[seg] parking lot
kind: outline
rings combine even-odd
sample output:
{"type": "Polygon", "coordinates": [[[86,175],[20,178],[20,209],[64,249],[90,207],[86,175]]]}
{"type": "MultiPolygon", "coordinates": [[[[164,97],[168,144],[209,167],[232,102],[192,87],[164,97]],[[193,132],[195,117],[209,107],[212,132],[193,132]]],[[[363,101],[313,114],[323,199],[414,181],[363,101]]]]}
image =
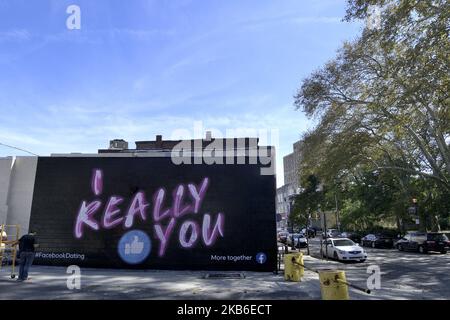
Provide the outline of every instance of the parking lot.
{"type": "MultiPolygon", "coordinates": [[[[368,275],[367,268],[372,265],[376,265],[380,267],[381,275],[381,289],[374,292],[372,298],[391,299],[450,299],[450,254],[444,254],[434,253],[422,254],[414,252],[400,252],[395,249],[374,249],[364,247],[368,257],[367,261],[362,263],[352,262],[336,262],[330,259],[326,264],[333,268],[337,268],[346,271],[347,279],[362,286],[367,282],[368,275]]],[[[324,267],[324,261],[320,259],[320,243],[318,238],[310,240],[310,247],[311,255],[319,259],[308,261],[308,266],[319,269],[324,267]]],[[[306,253],[306,248],[301,250],[306,253]]]]}

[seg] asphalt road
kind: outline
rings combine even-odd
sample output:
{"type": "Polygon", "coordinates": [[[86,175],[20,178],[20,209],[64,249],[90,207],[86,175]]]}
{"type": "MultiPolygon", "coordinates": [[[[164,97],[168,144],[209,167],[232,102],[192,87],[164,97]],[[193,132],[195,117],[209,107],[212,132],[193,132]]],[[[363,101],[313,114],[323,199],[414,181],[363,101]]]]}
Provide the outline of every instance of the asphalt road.
{"type": "MultiPolygon", "coordinates": [[[[362,295],[361,298],[392,299],[450,299],[450,253],[445,254],[435,253],[422,254],[414,252],[400,252],[395,249],[375,249],[363,247],[369,256],[365,263],[351,262],[336,262],[332,260],[312,260],[309,264],[310,267],[319,269],[330,268],[337,268],[346,271],[346,276],[349,281],[364,287],[367,287],[367,279],[371,274],[367,273],[368,266],[377,265],[380,269],[381,288],[378,290],[374,290],[372,295],[362,295]]],[[[320,248],[319,241],[317,238],[310,241],[310,252],[313,257],[320,258],[320,248]]]]}

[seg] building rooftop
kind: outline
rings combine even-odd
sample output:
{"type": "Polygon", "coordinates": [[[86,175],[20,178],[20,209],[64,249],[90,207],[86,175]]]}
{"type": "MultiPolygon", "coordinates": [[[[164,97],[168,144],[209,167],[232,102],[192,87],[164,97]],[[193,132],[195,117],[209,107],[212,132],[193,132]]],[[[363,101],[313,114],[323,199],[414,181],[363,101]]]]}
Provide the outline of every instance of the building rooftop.
{"type": "Polygon", "coordinates": [[[110,145],[108,149],[99,149],[98,154],[111,153],[121,153],[148,152],[156,151],[165,152],[170,151],[175,147],[181,143],[190,145],[191,150],[203,150],[210,145],[214,143],[216,148],[221,145],[223,149],[228,148],[235,149],[233,150],[242,149],[247,150],[260,148],[259,143],[259,138],[248,137],[242,138],[213,138],[210,132],[207,132],[205,139],[172,140],[164,140],[160,134],[156,136],[155,140],[139,141],[135,141],[136,149],[129,149],[128,142],[122,139],[115,139],[110,141],[110,145]]]}

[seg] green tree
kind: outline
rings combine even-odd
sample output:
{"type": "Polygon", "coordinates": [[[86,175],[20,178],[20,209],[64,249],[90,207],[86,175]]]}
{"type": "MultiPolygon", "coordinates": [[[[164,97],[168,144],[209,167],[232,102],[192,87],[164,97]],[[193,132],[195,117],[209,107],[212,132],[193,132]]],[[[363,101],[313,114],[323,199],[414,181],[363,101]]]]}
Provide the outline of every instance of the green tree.
{"type": "Polygon", "coordinates": [[[304,158],[300,171],[303,176],[314,175],[333,189],[337,180],[353,188],[350,196],[342,196],[340,200],[342,208],[352,216],[361,216],[367,225],[370,215],[379,218],[392,216],[401,221],[411,198],[417,194],[427,220],[437,215],[436,221],[448,218],[448,208],[444,199],[450,192],[450,102],[449,95],[450,53],[449,30],[450,5],[447,1],[415,0],[349,0],[346,20],[367,19],[369,5],[377,5],[382,9],[381,24],[379,29],[365,29],[358,40],[344,44],[334,59],[304,80],[295,98],[295,106],[309,116],[318,118],[319,122],[316,128],[304,136],[304,158]],[[368,183],[365,179],[377,177],[378,184],[368,183]],[[445,202],[438,205],[437,201],[445,202]]]}
{"type": "Polygon", "coordinates": [[[309,116],[316,116],[320,118],[319,130],[323,140],[335,144],[341,141],[361,142],[363,147],[359,152],[380,169],[403,171],[436,180],[445,188],[450,189],[449,177],[450,173],[450,150],[448,141],[450,137],[449,74],[449,4],[443,1],[424,1],[419,1],[351,1],[347,18],[365,18],[362,13],[368,4],[383,4],[389,8],[384,11],[383,25],[380,30],[373,31],[366,29],[360,39],[352,43],[346,43],[339,52],[337,57],[305,80],[295,98],[295,105],[309,116]],[[404,165],[400,166],[385,160],[400,158],[404,165]],[[372,155],[384,154],[382,163],[372,155]],[[440,11],[435,8],[436,4],[441,6],[440,11]]]}
{"type": "Polygon", "coordinates": [[[314,175],[310,175],[305,177],[302,183],[304,187],[300,193],[295,196],[293,209],[290,215],[290,221],[293,225],[298,226],[305,226],[308,222],[308,216],[313,213],[316,213],[324,198],[324,192],[321,188],[320,182],[318,178],[314,175]]]}

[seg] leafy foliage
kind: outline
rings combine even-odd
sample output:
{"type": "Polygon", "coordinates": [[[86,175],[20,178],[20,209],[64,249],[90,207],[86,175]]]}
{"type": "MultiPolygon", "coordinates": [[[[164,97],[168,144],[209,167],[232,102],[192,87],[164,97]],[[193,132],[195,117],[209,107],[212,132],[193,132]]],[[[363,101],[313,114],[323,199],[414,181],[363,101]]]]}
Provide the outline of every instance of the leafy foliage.
{"type": "MultiPolygon", "coordinates": [[[[344,43],[334,59],[304,80],[295,97],[295,106],[309,116],[319,119],[317,127],[303,136],[303,159],[300,170],[300,181],[314,175],[329,191],[340,195],[339,202],[343,215],[343,221],[350,225],[368,227],[377,220],[395,219],[399,228],[413,196],[417,198],[422,208],[423,220],[436,227],[449,216],[450,182],[450,56],[449,30],[450,26],[450,2],[441,0],[348,0],[346,20],[367,18],[369,6],[377,5],[382,9],[381,24],[379,29],[365,29],[357,41],[344,43]]],[[[314,195],[304,190],[299,199],[313,201],[314,195]]],[[[296,209],[298,217],[307,209],[299,203],[296,209]]],[[[324,192],[322,199],[330,197],[324,192]]],[[[307,201],[309,210],[314,208],[307,201]]]]}

